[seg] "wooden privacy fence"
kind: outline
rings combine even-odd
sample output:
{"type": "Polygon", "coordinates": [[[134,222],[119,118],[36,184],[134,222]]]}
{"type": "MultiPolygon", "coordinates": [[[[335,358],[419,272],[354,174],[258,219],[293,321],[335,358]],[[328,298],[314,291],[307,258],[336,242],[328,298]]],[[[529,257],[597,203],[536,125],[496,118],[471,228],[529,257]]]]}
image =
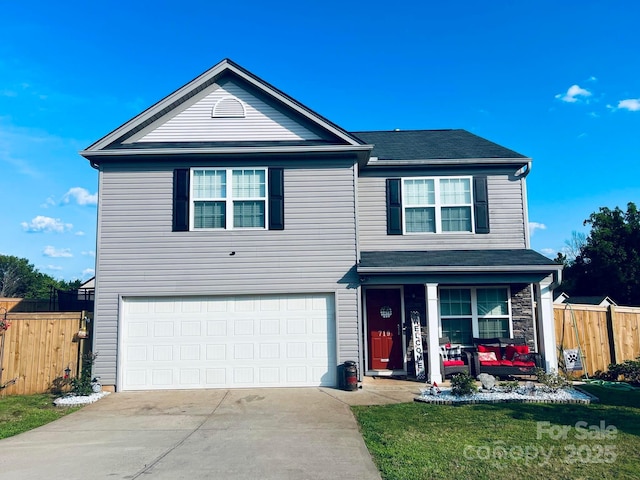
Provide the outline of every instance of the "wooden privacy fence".
{"type": "Polygon", "coordinates": [[[68,367],[71,371],[71,376],[75,376],[79,368],[80,353],[84,343],[77,335],[82,323],[83,313],[79,312],[17,313],[10,312],[6,317],[12,326],[0,337],[0,352],[1,356],[0,386],[7,385],[0,391],[1,395],[44,393],[50,390],[54,379],[64,376],[64,370],[68,367]]]}
{"type": "Polygon", "coordinates": [[[559,351],[559,360],[563,363],[562,350],[581,348],[584,366],[583,372],[592,375],[598,370],[605,372],[611,363],[621,363],[627,360],[633,360],[640,355],[640,308],[615,306],[602,307],[598,306],[570,304],[556,304],[554,308],[554,313],[556,340],[559,351]]]}

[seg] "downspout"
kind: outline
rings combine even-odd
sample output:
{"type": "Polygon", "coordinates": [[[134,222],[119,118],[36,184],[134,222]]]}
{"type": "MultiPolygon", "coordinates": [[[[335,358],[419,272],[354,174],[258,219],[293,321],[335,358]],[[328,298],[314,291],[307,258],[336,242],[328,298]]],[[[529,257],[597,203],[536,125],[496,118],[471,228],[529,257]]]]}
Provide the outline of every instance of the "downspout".
{"type": "Polygon", "coordinates": [[[529,174],[531,170],[532,161],[528,160],[526,164],[515,172],[514,176],[519,177],[526,178],[529,174]]]}
{"type": "Polygon", "coordinates": [[[523,225],[525,233],[525,248],[530,249],[529,217],[528,212],[528,198],[526,184],[526,178],[531,171],[532,160],[528,160],[525,166],[524,165],[514,173],[514,176],[521,179],[524,213],[524,225],[523,225]]]}

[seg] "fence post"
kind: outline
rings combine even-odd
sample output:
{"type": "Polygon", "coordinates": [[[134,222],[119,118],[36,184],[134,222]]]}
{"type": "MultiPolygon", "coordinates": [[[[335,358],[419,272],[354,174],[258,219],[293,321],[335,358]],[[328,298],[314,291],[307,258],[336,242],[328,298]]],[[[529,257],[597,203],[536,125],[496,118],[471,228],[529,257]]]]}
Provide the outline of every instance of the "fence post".
{"type": "Polygon", "coordinates": [[[608,341],[610,353],[611,363],[613,364],[617,363],[616,351],[615,332],[614,328],[615,316],[615,308],[613,305],[609,305],[607,311],[607,331],[608,341]]]}

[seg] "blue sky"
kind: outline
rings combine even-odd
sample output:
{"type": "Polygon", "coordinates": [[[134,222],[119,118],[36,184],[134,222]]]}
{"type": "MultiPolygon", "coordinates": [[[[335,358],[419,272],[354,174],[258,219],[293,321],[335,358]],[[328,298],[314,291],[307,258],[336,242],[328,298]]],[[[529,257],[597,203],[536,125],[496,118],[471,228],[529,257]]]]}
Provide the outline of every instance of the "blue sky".
{"type": "Polygon", "coordinates": [[[0,253],[28,259],[41,272],[66,280],[91,277],[95,259],[97,172],[76,153],[226,57],[231,59],[347,130],[464,128],[533,158],[533,169],[527,180],[533,248],[554,257],[575,231],[588,232],[582,221],[602,206],[626,208],[628,202],[640,203],[640,35],[637,25],[640,3],[627,1],[545,1],[359,2],[197,2],[185,0],[180,2],[12,2],[0,2],[0,253]]]}

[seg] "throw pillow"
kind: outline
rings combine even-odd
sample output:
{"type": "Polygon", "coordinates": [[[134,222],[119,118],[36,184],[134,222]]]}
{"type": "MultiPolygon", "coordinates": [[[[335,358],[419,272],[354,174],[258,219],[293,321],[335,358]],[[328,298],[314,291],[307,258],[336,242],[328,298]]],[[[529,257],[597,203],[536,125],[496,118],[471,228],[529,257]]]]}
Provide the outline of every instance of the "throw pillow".
{"type": "Polygon", "coordinates": [[[529,347],[526,345],[508,345],[505,350],[506,355],[505,356],[507,360],[513,360],[513,358],[516,353],[521,354],[528,354],[529,352],[529,347]]]}
{"type": "Polygon", "coordinates": [[[513,357],[511,361],[529,362],[534,361],[534,356],[528,353],[518,353],[516,352],[513,357]]]}
{"type": "Polygon", "coordinates": [[[497,358],[495,352],[478,352],[478,358],[480,362],[491,361],[497,361],[497,358]]]}
{"type": "Polygon", "coordinates": [[[501,348],[500,346],[482,345],[478,345],[478,352],[494,352],[496,356],[496,360],[498,359],[502,359],[502,355],[501,348]]]}

